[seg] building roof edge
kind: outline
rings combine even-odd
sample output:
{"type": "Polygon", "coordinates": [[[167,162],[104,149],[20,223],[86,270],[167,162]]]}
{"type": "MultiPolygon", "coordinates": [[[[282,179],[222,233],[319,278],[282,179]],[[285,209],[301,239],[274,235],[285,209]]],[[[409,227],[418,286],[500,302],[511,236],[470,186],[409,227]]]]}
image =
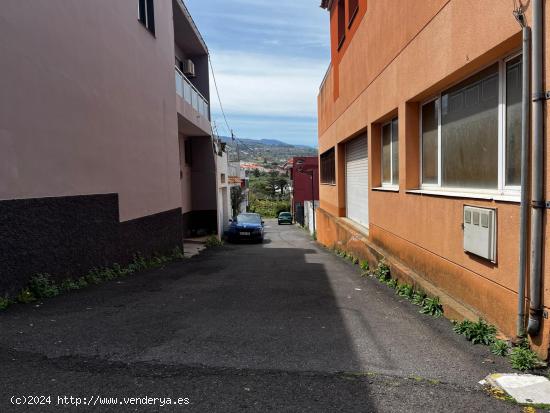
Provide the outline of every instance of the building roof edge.
{"type": "Polygon", "coordinates": [[[321,3],[320,7],[324,9],[330,10],[333,2],[333,0],[322,0],[321,3]]]}

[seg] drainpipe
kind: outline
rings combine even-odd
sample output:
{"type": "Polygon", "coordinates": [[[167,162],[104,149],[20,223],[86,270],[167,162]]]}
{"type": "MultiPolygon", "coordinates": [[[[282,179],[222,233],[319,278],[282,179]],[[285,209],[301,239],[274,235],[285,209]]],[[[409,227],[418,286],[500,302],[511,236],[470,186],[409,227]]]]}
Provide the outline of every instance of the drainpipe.
{"type": "Polygon", "coordinates": [[[543,106],[545,98],[543,87],[543,0],[533,0],[532,45],[532,73],[533,91],[532,114],[532,145],[531,190],[532,203],[531,214],[531,240],[530,263],[530,311],[527,331],[529,335],[536,336],[539,332],[541,325],[542,308],[541,303],[542,255],[542,233],[543,213],[545,206],[543,190],[543,146],[544,110],[543,106]]]}
{"type": "Polygon", "coordinates": [[[521,146],[521,197],[520,220],[520,243],[519,266],[518,310],[517,327],[517,336],[522,338],[525,334],[525,293],[527,262],[527,248],[529,204],[529,161],[530,105],[530,49],[531,35],[530,28],[526,26],[525,18],[521,9],[519,13],[515,14],[518,21],[522,27],[523,47],[522,54],[522,123],[521,146]]]}

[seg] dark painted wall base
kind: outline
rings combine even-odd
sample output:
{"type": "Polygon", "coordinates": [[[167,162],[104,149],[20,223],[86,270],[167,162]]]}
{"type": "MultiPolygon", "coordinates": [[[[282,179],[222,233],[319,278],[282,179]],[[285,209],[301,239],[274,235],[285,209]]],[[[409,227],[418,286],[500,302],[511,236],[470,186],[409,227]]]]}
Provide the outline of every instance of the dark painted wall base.
{"type": "Polygon", "coordinates": [[[217,234],[217,210],[204,210],[202,211],[191,211],[183,214],[183,231],[185,237],[200,236],[210,234],[217,234]]]}
{"type": "Polygon", "coordinates": [[[134,254],[138,252],[147,257],[155,253],[167,253],[177,246],[181,246],[183,237],[181,208],[125,222],[119,223],[118,194],[113,194],[100,195],[78,196],[0,201],[0,296],[7,293],[13,294],[21,289],[34,274],[47,273],[58,280],[85,275],[93,267],[109,266],[115,263],[126,264],[132,260],[134,254]]]}

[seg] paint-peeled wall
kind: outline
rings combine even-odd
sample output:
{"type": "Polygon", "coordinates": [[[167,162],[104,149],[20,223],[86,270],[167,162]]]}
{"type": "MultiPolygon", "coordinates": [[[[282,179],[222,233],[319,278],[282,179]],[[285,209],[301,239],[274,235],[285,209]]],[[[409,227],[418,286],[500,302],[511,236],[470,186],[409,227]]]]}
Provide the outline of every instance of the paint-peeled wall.
{"type": "Polygon", "coordinates": [[[137,2],[101,0],[74,2],[59,0],[40,0],[34,1],[4,0],[0,12],[0,155],[0,200],[118,193],[120,220],[125,221],[177,208],[181,205],[174,68],[174,49],[171,2],[155,1],[156,32],[154,36],[139,23],[137,2]]]}

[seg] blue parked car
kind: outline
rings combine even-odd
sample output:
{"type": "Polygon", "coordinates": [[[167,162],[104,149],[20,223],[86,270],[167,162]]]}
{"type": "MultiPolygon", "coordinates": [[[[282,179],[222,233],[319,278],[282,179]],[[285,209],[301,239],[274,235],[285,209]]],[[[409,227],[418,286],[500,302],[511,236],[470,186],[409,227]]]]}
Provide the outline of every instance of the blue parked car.
{"type": "Polygon", "coordinates": [[[230,220],[230,226],[227,232],[227,237],[230,242],[233,242],[243,240],[251,240],[259,242],[263,242],[264,236],[264,222],[259,214],[253,213],[243,213],[238,215],[234,220],[230,220]]]}

